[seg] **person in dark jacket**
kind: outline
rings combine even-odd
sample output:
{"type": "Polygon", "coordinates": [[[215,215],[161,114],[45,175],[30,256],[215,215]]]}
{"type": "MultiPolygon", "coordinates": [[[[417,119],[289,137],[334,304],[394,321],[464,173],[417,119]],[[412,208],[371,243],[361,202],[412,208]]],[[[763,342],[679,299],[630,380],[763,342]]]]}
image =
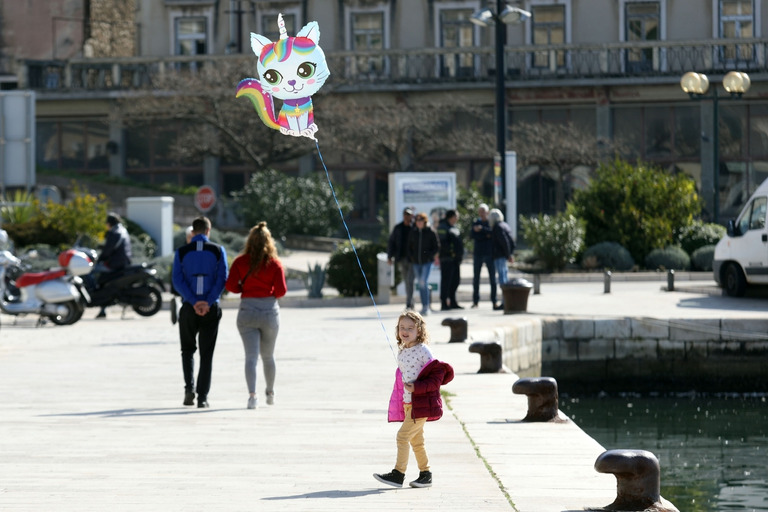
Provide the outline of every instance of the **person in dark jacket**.
{"type": "Polygon", "coordinates": [[[474,221],[472,226],[471,237],[474,243],[473,258],[473,285],[472,308],[477,308],[480,296],[479,294],[480,278],[483,265],[487,268],[491,290],[490,295],[491,301],[494,306],[496,305],[497,291],[492,256],[492,239],[490,223],[488,219],[489,207],[484,203],[479,205],[477,212],[478,216],[474,221]]]}
{"type": "MultiPolygon", "coordinates": [[[[514,257],[515,243],[510,226],[504,220],[503,213],[498,209],[492,209],[489,215],[489,220],[492,227],[492,252],[495,270],[497,274],[499,286],[508,283],[508,272],[507,263],[514,263],[514,257]]],[[[503,309],[503,304],[494,306],[495,311],[503,309]]]]}
{"type": "MultiPolygon", "coordinates": [[[[101,252],[92,273],[95,285],[98,285],[100,281],[104,279],[105,275],[114,272],[121,270],[131,264],[132,251],[130,237],[127,231],[123,225],[120,216],[116,213],[110,212],[106,218],[107,230],[105,236],[105,241],[101,248],[101,252]]],[[[101,307],[100,311],[96,318],[101,319],[106,318],[106,305],[101,307]]]]}
{"type": "Polygon", "coordinates": [[[193,237],[189,243],[181,247],[175,252],[172,273],[173,285],[183,300],[178,318],[181,346],[182,363],[185,385],[184,405],[194,405],[195,390],[194,379],[194,354],[199,343],[200,355],[200,365],[197,382],[197,408],[209,408],[207,399],[211,383],[212,361],[217,338],[219,323],[222,315],[219,305],[219,300],[228,276],[228,266],[225,248],[209,241],[211,225],[210,220],[205,217],[199,217],[193,221],[193,237]]]}
{"type": "Polygon", "coordinates": [[[418,479],[409,483],[410,487],[423,488],[432,486],[432,474],[430,470],[429,461],[425,448],[423,430],[426,422],[440,419],[443,413],[440,387],[452,381],[454,376],[454,370],[449,364],[436,360],[428,347],[428,335],[423,317],[412,311],[405,311],[398,319],[396,335],[399,350],[397,358],[398,364],[388,410],[388,422],[403,422],[397,434],[397,455],[394,469],[387,474],[373,474],[375,479],[388,485],[399,487],[403,485],[411,447],[420,471],[418,479]]]}
{"type": "Polygon", "coordinates": [[[456,210],[450,208],[438,226],[437,232],[440,245],[440,256],[441,282],[440,286],[441,310],[464,309],[457,303],[456,294],[460,280],[460,265],[463,258],[464,248],[459,229],[456,225],[460,217],[456,210]]]}
{"type": "Polygon", "coordinates": [[[406,295],[406,309],[413,309],[414,272],[412,263],[408,254],[408,243],[411,231],[413,230],[413,211],[410,207],[403,210],[403,220],[395,226],[389,238],[387,248],[388,262],[391,266],[394,261],[400,270],[401,276],[404,282],[406,295]]]}
{"type": "Polygon", "coordinates": [[[414,267],[414,273],[415,277],[418,281],[420,297],[422,305],[421,314],[428,315],[430,308],[430,292],[428,283],[428,279],[431,267],[440,249],[439,242],[436,234],[429,225],[427,215],[422,212],[415,216],[415,226],[410,235],[408,246],[408,253],[414,267]]]}

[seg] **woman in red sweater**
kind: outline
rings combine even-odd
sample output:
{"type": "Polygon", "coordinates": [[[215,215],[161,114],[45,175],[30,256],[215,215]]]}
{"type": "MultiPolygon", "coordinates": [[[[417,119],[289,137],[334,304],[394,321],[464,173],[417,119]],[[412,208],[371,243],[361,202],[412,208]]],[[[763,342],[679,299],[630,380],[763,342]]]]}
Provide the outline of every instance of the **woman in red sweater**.
{"type": "Polygon", "coordinates": [[[244,250],[233,262],[225,286],[228,291],[241,294],[241,301],[237,318],[237,326],[243,342],[245,353],[245,374],[249,395],[247,409],[255,409],[258,404],[256,392],[256,368],[259,356],[261,356],[266,384],[266,403],[271,406],[274,402],[274,385],[276,370],[274,355],[276,340],[279,329],[279,306],[277,300],[285,295],[287,290],[283,266],[278,257],[274,242],[266,222],[261,222],[250,230],[244,250]]]}

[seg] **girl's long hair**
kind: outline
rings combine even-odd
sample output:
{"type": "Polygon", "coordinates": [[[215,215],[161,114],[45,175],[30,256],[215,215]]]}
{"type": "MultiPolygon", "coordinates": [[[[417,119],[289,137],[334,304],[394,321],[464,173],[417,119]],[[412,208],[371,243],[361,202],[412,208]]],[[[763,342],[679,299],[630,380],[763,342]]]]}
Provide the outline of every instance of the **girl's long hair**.
{"type": "Polygon", "coordinates": [[[277,250],[270,232],[265,221],[261,221],[255,226],[251,228],[242,253],[248,255],[250,260],[250,271],[258,271],[271,260],[278,260],[277,250]]]}
{"type": "Polygon", "coordinates": [[[418,343],[429,344],[429,337],[423,317],[415,311],[407,310],[402,313],[398,318],[396,329],[396,336],[398,348],[402,350],[404,346],[399,334],[399,323],[402,318],[409,318],[416,324],[417,332],[417,338],[416,340],[418,343]]]}

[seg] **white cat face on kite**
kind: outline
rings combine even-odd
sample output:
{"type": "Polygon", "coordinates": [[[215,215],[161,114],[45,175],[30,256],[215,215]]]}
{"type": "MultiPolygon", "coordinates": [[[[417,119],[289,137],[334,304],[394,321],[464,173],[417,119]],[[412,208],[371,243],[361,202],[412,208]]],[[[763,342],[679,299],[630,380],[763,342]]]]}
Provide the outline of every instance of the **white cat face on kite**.
{"type": "Polygon", "coordinates": [[[275,43],[263,36],[251,32],[251,46],[258,59],[257,67],[259,79],[249,78],[239,81],[236,97],[247,97],[266,126],[277,130],[286,135],[307,137],[316,140],[314,135],[319,130],[314,121],[314,112],[311,96],[319,90],[330,75],[324,54],[319,45],[319,28],[316,22],[311,22],[301,29],[296,37],[288,37],[282,15],[278,15],[278,24],[281,37],[275,43]],[[283,101],[278,114],[276,113],[273,97],[283,101]]]}
{"type": "Polygon", "coordinates": [[[282,17],[279,17],[280,39],[274,42],[263,36],[251,32],[251,46],[258,59],[257,68],[263,90],[274,97],[282,100],[309,97],[316,93],[322,86],[330,75],[324,54],[318,43],[320,34],[317,22],[311,22],[301,29],[295,37],[288,37],[282,17]]]}

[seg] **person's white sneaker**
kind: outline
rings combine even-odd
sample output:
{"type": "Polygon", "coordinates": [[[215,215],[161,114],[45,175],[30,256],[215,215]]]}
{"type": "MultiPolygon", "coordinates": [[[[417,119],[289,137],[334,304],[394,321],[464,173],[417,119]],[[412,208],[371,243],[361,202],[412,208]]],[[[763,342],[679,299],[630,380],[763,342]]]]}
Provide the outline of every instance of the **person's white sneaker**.
{"type": "Polygon", "coordinates": [[[247,404],[247,409],[256,409],[258,404],[257,398],[255,397],[249,397],[247,404]]]}

